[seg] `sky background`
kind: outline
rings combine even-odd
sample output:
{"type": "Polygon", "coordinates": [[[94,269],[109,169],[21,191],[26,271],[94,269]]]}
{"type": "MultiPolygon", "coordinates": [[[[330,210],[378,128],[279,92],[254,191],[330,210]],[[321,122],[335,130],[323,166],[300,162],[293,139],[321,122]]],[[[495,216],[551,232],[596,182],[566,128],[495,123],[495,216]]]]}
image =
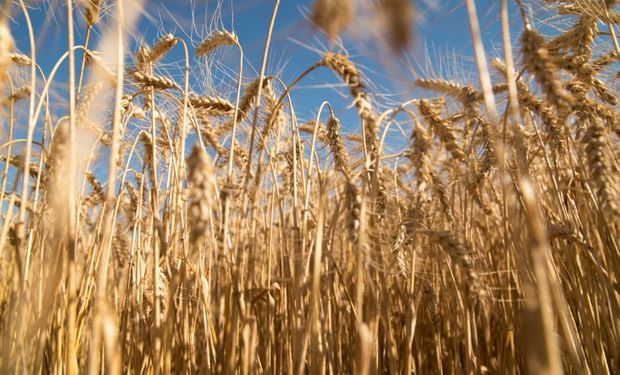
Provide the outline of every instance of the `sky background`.
{"type": "MultiPolygon", "coordinates": [[[[378,109],[382,110],[420,94],[413,84],[416,77],[440,77],[477,84],[470,40],[469,25],[463,0],[417,0],[415,21],[412,26],[413,44],[409,50],[399,55],[392,54],[387,48],[376,42],[376,35],[371,34],[378,17],[368,11],[355,18],[350,28],[343,34],[342,43],[351,58],[364,73],[378,109]]],[[[146,6],[128,49],[128,61],[140,42],[151,44],[168,31],[195,46],[212,31],[225,29],[234,31],[238,36],[245,53],[244,80],[248,82],[258,76],[265,38],[273,6],[273,1],[253,0],[146,0],[146,6]]],[[[313,0],[282,0],[275,25],[267,67],[267,74],[276,74],[286,82],[290,82],[301,72],[318,60],[323,52],[330,50],[343,51],[342,46],[331,44],[308,20],[313,0]]],[[[332,71],[319,69],[302,81],[292,95],[296,113],[300,122],[313,118],[321,103],[326,99],[332,104],[346,132],[359,132],[360,123],[347,92],[332,71]]],[[[46,75],[66,49],[66,13],[63,0],[31,1],[29,10],[36,36],[38,62],[46,75]]],[[[192,61],[191,87],[193,91],[200,93],[227,93],[230,100],[234,100],[234,91],[238,61],[237,52],[232,48],[220,48],[215,55],[217,63],[209,65],[200,60],[192,61]]],[[[500,0],[477,0],[476,4],[484,43],[489,58],[501,54],[500,0]]],[[[23,14],[17,6],[13,8],[11,28],[19,51],[29,54],[29,44],[23,14]]],[[[163,60],[157,73],[170,76],[182,82],[182,48],[174,48],[163,60]]],[[[56,108],[64,108],[67,69],[62,67],[55,80],[56,108]]],[[[513,42],[518,38],[521,27],[521,19],[512,0],[509,7],[513,42]]],[[[78,23],[75,28],[76,44],[83,44],[85,31],[81,7],[77,7],[74,14],[78,23]]],[[[405,137],[395,130],[390,136],[395,150],[405,137]]],[[[96,41],[108,19],[104,18],[93,34],[96,41]]],[[[64,113],[54,113],[59,117],[64,113]]]]}
{"type": "MultiPolygon", "coordinates": [[[[412,26],[413,46],[402,55],[394,55],[384,47],[377,44],[373,34],[368,34],[377,18],[372,14],[366,14],[354,20],[352,26],[343,36],[343,43],[352,59],[359,65],[372,84],[372,90],[383,102],[391,104],[397,99],[393,95],[412,91],[415,76],[441,76],[464,81],[475,80],[469,29],[464,2],[460,0],[417,0],[416,23],[412,26]]],[[[255,77],[260,67],[265,35],[267,30],[273,5],[272,1],[256,0],[213,1],[197,0],[147,0],[144,14],[137,27],[136,40],[151,44],[166,32],[172,32],[195,45],[212,30],[222,29],[233,30],[239,37],[246,59],[244,76],[249,80],[255,77]]],[[[282,0],[280,6],[273,36],[267,69],[268,74],[277,74],[287,82],[320,58],[320,53],[329,50],[341,50],[340,46],[330,45],[324,36],[314,28],[308,20],[312,0],[282,0]]],[[[37,38],[38,62],[47,73],[66,49],[65,9],[61,0],[33,1],[30,12],[37,38]]],[[[294,97],[302,117],[308,115],[325,99],[339,101],[340,93],[325,87],[326,82],[338,84],[336,77],[329,71],[317,71],[301,83],[294,97]]],[[[500,0],[476,0],[485,45],[489,51],[501,49],[501,37],[499,20],[500,0]]],[[[216,66],[199,74],[193,74],[192,84],[197,91],[207,82],[206,76],[221,78],[231,89],[235,81],[226,76],[235,72],[237,65],[236,50],[218,51],[223,66],[216,66]]],[[[22,14],[15,8],[13,14],[12,30],[18,47],[23,53],[29,53],[28,37],[22,14]]],[[[181,48],[175,48],[165,59],[166,74],[172,75],[181,74],[178,68],[181,58],[181,48]]],[[[84,27],[79,8],[74,15],[80,23],[76,29],[76,44],[83,43],[84,27]]],[[[519,15],[510,0],[511,22],[520,27],[519,15]]],[[[66,77],[66,69],[62,69],[57,78],[60,88],[66,77]]],[[[135,42],[128,50],[135,51],[135,42]]],[[[101,31],[97,29],[94,37],[101,31]]]]}

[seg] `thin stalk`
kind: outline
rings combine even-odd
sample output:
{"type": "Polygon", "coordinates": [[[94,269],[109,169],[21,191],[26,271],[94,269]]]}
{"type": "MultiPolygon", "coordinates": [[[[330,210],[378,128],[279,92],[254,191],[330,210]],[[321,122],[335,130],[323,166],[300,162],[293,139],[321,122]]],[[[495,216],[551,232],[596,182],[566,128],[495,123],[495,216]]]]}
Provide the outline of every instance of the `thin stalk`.
{"type": "Polygon", "coordinates": [[[304,226],[307,219],[308,210],[310,193],[311,177],[312,166],[314,159],[314,153],[316,142],[317,133],[320,121],[320,117],[322,112],[325,107],[328,107],[333,117],[333,110],[328,102],[324,101],[319,108],[316,117],[314,126],[309,159],[308,168],[306,175],[307,183],[305,189],[305,196],[303,216],[303,220],[304,226]]]}
{"type": "Polygon", "coordinates": [[[614,46],[617,53],[620,53],[620,45],[617,38],[614,25],[611,23],[608,24],[609,31],[611,35],[614,46]]]}
{"type": "MultiPolygon", "coordinates": [[[[11,157],[12,144],[13,144],[22,140],[13,140],[14,122],[15,121],[14,114],[14,107],[15,101],[12,95],[9,104],[9,127],[8,142],[0,146],[0,149],[8,145],[7,156],[7,162],[11,157]]],[[[8,172],[10,163],[6,162],[4,166],[2,177],[2,186],[0,192],[0,212],[4,212],[4,201],[6,185],[8,180],[8,172]]],[[[13,86],[10,80],[11,94],[13,93],[13,86]]],[[[1,247],[0,251],[2,251],[1,247]]]]}
{"type": "MultiPolygon", "coordinates": [[[[239,51],[239,66],[235,104],[233,116],[233,123],[231,135],[230,147],[227,174],[227,183],[232,185],[232,177],[234,154],[236,142],[237,118],[238,116],[241,90],[241,86],[243,74],[243,50],[240,44],[236,43],[239,51]]],[[[227,192],[224,202],[223,229],[223,239],[228,255],[232,250],[232,245],[229,236],[230,204],[230,192],[227,192]]],[[[260,91],[262,88],[262,80],[259,86],[260,91]]]]}
{"type": "MultiPolygon", "coordinates": [[[[509,24],[507,0],[502,0],[501,9],[501,19],[503,47],[507,72],[507,79],[509,96],[508,101],[508,118],[510,126],[521,127],[521,122],[518,99],[518,94],[515,75],[509,24]]],[[[502,185],[502,207],[504,239],[504,249],[506,252],[506,268],[510,269],[512,262],[511,258],[512,254],[509,245],[509,230],[507,193],[508,191],[508,181],[502,185]]],[[[512,275],[506,272],[506,285],[510,285],[512,275]]],[[[513,291],[510,287],[508,290],[508,299],[512,300],[513,291]]],[[[504,144],[506,144],[506,124],[504,127],[504,144]]],[[[504,168],[506,162],[504,159],[504,168]]]]}
{"type": "MultiPolygon", "coordinates": [[[[30,89],[31,89],[29,106],[27,138],[26,146],[23,159],[24,163],[23,172],[21,197],[22,203],[20,206],[18,221],[16,225],[17,239],[18,244],[17,249],[19,250],[23,244],[26,236],[26,228],[25,224],[26,216],[26,202],[28,201],[29,185],[29,180],[28,176],[29,172],[30,161],[32,150],[32,144],[34,133],[34,129],[36,124],[34,120],[34,111],[36,92],[36,46],[33,28],[27,8],[23,0],[19,0],[24,15],[28,31],[31,52],[30,57],[32,61],[30,76],[30,89]]],[[[23,275],[21,275],[22,270],[20,268],[20,278],[23,282],[23,275]]]]}
{"type": "Polygon", "coordinates": [[[512,50],[508,12],[507,0],[502,0],[501,11],[502,37],[507,74],[507,79],[509,98],[509,108],[512,121],[519,126],[521,122],[520,115],[518,97],[518,93],[514,68],[514,60],[512,50]]]}
{"type": "Polygon", "coordinates": [[[81,93],[86,63],[86,51],[88,47],[90,40],[92,25],[88,25],[86,31],[84,43],[84,47],[85,49],[82,54],[82,58],[78,83],[76,94],[76,97],[79,97],[81,93]]]}
{"type": "Polygon", "coordinates": [[[253,117],[252,125],[248,148],[248,163],[246,169],[244,186],[246,186],[249,179],[253,153],[254,141],[256,131],[258,116],[258,109],[260,105],[262,94],[262,88],[265,75],[268,54],[278,9],[280,4],[280,0],[275,0],[268,31],[266,36],[259,78],[259,82],[255,102],[255,111],[253,117]]]}
{"type": "MultiPolygon", "coordinates": [[[[121,119],[124,73],[124,46],[123,31],[125,20],[123,0],[118,0],[117,5],[116,50],[116,82],[113,119],[112,126],[112,142],[108,165],[108,183],[105,196],[105,200],[103,213],[104,219],[101,260],[100,260],[97,278],[97,292],[95,318],[93,325],[92,343],[89,364],[89,374],[93,375],[99,371],[99,365],[100,343],[103,329],[104,315],[106,311],[107,273],[111,249],[112,237],[111,233],[115,220],[113,213],[116,179],[116,168],[120,137],[120,123],[121,119]]],[[[112,374],[120,374],[120,364],[114,353],[107,352],[108,372],[112,374]]]]}
{"type": "Polygon", "coordinates": [[[74,238],[75,234],[76,220],[74,207],[75,203],[75,174],[76,162],[75,158],[76,138],[76,125],[75,112],[76,108],[75,67],[74,40],[73,15],[73,0],[66,0],[67,14],[68,54],[68,82],[69,104],[70,144],[69,155],[68,197],[69,195],[68,210],[69,214],[68,227],[67,247],[68,253],[68,270],[67,279],[68,301],[67,310],[66,355],[67,374],[74,375],[78,373],[77,351],[75,345],[76,332],[77,296],[77,270],[74,238]]]}
{"type": "Polygon", "coordinates": [[[465,0],[467,7],[467,9],[474,50],[479,76],[483,96],[487,110],[487,116],[488,116],[492,126],[496,126],[498,123],[498,116],[490,75],[488,69],[485,52],[480,33],[480,29],[474,0],[465,0]]]}
{"type": "MultiPolygon", "coordinates": [[[[177,179],[178,181],[177,185],[178,187],[177,198],[178,196],[177,206],[180,210],[179,214],[181,227],[181,233],[185,233],[187,219],[184,214],[185,210],[182,209],[185,207],[182,200],[183,183],[185,176],[185,166],[184,159],[185,155],[187,122],[188,114],[189,78],[189,53],[187,45],[184,40],[177,38],[183,47],[184,51],[184,75],[183,98],[181,118],[181,130],[180,143],[177,167],[178,165],[178,173],[181,177],[177,179]]],[[[183,249],[183,254],[186,255],[188,245],[186,236],[182,235],[183,249]]]]}

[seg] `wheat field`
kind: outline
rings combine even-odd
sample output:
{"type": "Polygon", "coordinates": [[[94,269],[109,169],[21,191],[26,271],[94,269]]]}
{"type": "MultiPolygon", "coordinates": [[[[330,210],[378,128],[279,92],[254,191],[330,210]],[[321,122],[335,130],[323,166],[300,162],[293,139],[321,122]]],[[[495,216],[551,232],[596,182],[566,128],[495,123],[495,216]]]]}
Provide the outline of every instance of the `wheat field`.
{"type": "Polygon", "coordinates": [[[232,29],[215,28],[200,41],[190,40],[181,32],[163,34],[160,39],[138,42],[135,28],[149,3],[137,0],[60,0],[68,48],[51,69],[41,69],[29,14],[34,11],[27,0],[3,0],[0,17],[0,151],[2,174],[0,197],[0,374],[235,374],[612,374],[620,372],[620,203],[618,81],[620,77],[619,4],[614,0],[496,0],[501,31],[494,50],[482,39],[478,17],[485,9],[473,0],[458,1],[466,10],[475,71],[469,81],[436,76],[414,78],[405,98],[394,105],[382,103],[362,66],[344,49],[341,37],[355,27],[359,7],[369,7],[379,16],[384,58],[396,62],[414,41],[410,32],[420,15],[410,0],[313,0],[307,17],[328,47],[293,79],[268,74],[269,54],[280,1],[264,2],[271,14],[260,60],[249,70],[241,41],[232,29]],[[353,124],[341,122],[337,107],[325,100],[310,119],[295,115],[304,94],[303,82],[317,73],[329,73],[331,87],[343,94],[357,115],[353,124]],[[215,66],[223,51],[239,60],[226,82],[230,90],[195,91],[194,65],[215,66]],[[176,52],[180,74],[168,74],[163,60],[176,52]],[[20,15],[28,37],[14,38],[12,18],[20,15]],[[548,20],[533,19],[532,6],[544,7],[548,20]],[[68,77],[64,88],[54,91],[56,76],[68,77]],[[77,32],[87,35],[85,44],[75,43],[77,32]],[[399,131],[401,144],[392,141],[399,131]]]}

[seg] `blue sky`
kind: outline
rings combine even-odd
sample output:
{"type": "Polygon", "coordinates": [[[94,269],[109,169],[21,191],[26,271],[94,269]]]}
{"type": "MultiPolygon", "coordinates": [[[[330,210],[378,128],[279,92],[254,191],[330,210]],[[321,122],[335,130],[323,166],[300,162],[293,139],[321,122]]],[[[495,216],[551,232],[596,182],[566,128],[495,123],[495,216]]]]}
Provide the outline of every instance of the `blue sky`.
{"type": "MultiPolygon", "coordinates": [[[[469,27],[463,0],[418,0],[415,26],[411,30],[414,35],[414,46],[403,55],[391,55],[363,34],[374,20],[373,14],[356,19],[350,30],[343,34],[343,43],[352,58],[367,76],[378,103],[395,105],[404,97],[410,98],[417,93],[413,83],[416,76],[441,76],[467,81],[477,82],[474,72],[469,27]]],[[[221,2],[200,0],[147,0],[145,12],[137,28],[136,39],[152,43],[164,33],[170,32],[196,44],[212,30],[225,28],[236,32],[244,49],[246,59],[244,77],[248,80],[256,77],[260,64],[264,41],[273,5],[272,1],[252,0],[225,0],[221,2]]],[[[275,26],[267,73],[279,76],[288,83],[307,67],[319,59],[321,52],[335,48],[307,20],[313,2],[309,0],[282,0],[275,26]]],[[[311,118],[324,99],[331,102],[347,131],[358,131],[359,123],[345,90],[327,86],[340,83],[336,76],[326,69],[319,69],[301,83],[293,95],[296,112],[301,121],[311,118]]],[[[30,10],[37,38],[38,60],[46,74],[66,49],[65,9],[63,0],[35,1],[30,10]]],[[[194,61],[194,69],[202,74],[193,74],[192,85],[195,91],[205,90],[203,79],[206,75],[213,76],[217,91],[230,92],[230,100],[235,82],[226,75],[235,73],[237,64],[236,50],[217,51],[219,64],[212,71],[194,61]]],[[[499,20],[500,0],[476,0],[485,46],[489,55],[501,49],[501,37],[499,20]]],[[[11,27],[19,49],[25,53],[29,53],[27,32],[22,13],[15,7],[11,27]]],[[[166,73],[181,78],[181,48],[176,48],[163,61],[166,73]]],[[[513,2],[509,1],[514,40],[521,24],[513,2]]],[[[76,43],[83,43],[84,27],[80,11],[75,11],[75,18],[80,22],[76,29],[76,43]]],[[[63,91],[66,69],[62,69],[57,77],[59,93],[63,91]]],[[[135,41],[129,50],[136,51],[135,41]]]]}
{"type": "MultiPolygon", "coordinates": [[[[223,1],[220,10],[217,2],[212,0],[147,0],[145,14],[138,28],[147,41],[152,41],[163,31],[174,31],[178,34],[192,30],[194,39],[219,26],[234,30],[238,34],[247,55],[250,61],[259,60],[262,49],[264,32],[266,31],[272,8],[272,2],[263,0],[245,0],[223,1]]],[[[418,0],[417,21],[415,27],[417,42],[413,52],[418,53],[426,47],[425,41],[445,50],[450,50],[462,54],[469,54],[469,29],[462,0],[418,0]]],[[[297,54],[301,48],[293,45],[290,38],[317,46],[316,39],[324,40],[304,18],[312,6],[312,0],[283,0],[280,5],[273,42],[276,51],[286,51],[297,54]]],[[[65,49],[64,0],[40,0],[35,2],[30,11],[38,38],[38,44],[49,49],[47,57],[57,56],[65,49]]],[[[477,4],[483,32],[488,41],[499,41],[499,0],[477,0],[477,4]]],[[[20,47],[27,52],[27,36],[20,11],[15,7],[12,29],[20,47]]],[[[344,35],[347,46],[354,46],[360,42],[350,32],[344,35]]],[[[512,0],[510,2],[513,19],[517,17],[512,0]]],[[[364,19],[359,25],[353,25],[353,29],[364,28],[364,19]]],[[[83,29],[78,27],[78,39],[83,29]]]]}
{"type": "MultiPolygon", "coordinates": [[[[412,31],[415,36],[415,44],[405,56],[392,56],[388,59],[380,58],[383,54],[368,38],[360,37],[358,31],[366,28],[368,19],[360,19],[358,24],[354,24],[351,31],[344,34],[344,44],[357,64],[367,67],[365,72],[379,88],[383,87],[388,91],[400,91],[408,88],[403,78],[412,80],[413,76],[403,77],[402,63],[393,63],[394,59],[406,60],[417,69],[430,56],[434,69],[444,70],[444,74],[465,73],[471,69],[471,49],[469,28],[463,0],[418,0],[417,20],[412,31]],[[447,62],[455,57],[458,64],[453,61],[447,62]]],[[[259,69],[264,40],[272,8],[272,2],[261,0],[247,0],[223,1],[219,10],[217,1],[193,0],[147,0],[146,12],[137,28],[139,36],[151,44],[164,32],[172,32],[176,35],[182,35],[196,43],[211,30],[223,27],[236,32],[244,48],[247,75],[251,78],[253,69],[259,69]]],[[[309,0],[282,0],[273,37],[268,69],[272,73],[278,72],[286,78],[294,76],[320,57],[312,48],[322,51],[331,48],[324,38],[306,19],[313,2],[309,0]]],[[[36,1],[30,11],[37,37],[39,63],[47,72],[59,56],[66,50],[65,13],[61,0],[36,1]]],[[[477,0],[477,5],[486,48],[500,48],[499,9],[500,0],[477,0]]],[[[12,28],[19,49],[28,54],[28,39],[21,12],[15,7],[12,28]]],[[[224,53],[223,61],[234,63],[235,53],[224,53]]],[[[84,27],[76,28],[77,44],[83,39],[84,27]]],[[[513,23],[520,21],[512,4],[511,13],[513,23]]],[[[322,82],[325,77],[321,73],[316,79],[307,80],[322,82]]],[[[81,22],[80,15],[77,11],[75,17],[81,22]]],[[[175,60],[174,53],[167,61],[175,60]]],[[[418,69],[421,73],[429,69],[418,69]]]]}

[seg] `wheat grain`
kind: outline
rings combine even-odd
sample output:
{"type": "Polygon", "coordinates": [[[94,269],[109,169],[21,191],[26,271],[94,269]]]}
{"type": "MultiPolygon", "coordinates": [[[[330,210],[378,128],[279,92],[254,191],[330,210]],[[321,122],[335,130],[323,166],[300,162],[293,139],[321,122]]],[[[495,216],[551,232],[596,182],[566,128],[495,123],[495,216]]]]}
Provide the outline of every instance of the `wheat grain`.
{"type": "Polygon", "coordinates": [[[373,166],[378,157],[376,154],[378,146],[377,134],[378,130],[378,118],[372,107],[370,98],[363,83],[361,74],[355,65],[345,55],[328,52],[323,57],[321,63],[329,68],[339,75],[343,82],[347,84],[354,103],[362,120],[364,120],[364,133],[366,140],[367,147],[369,148],[369,164],[373,166]]]}
{"type": "Polygon", "coordinates": [[[134,81],[146,88],[152,88],[160,90],[172,89],[173,88],[179,88],[172,79],[162,76],[154,76],[139,72],[134,72],[133,77],[134,81]]]}
{"type": "Polygon", "coordinates": [[[195,52],[196,56],[207,56],[216,49],[222,46],[231,46],[238,45],[239,42],[237,37],[234,33],[226,31],[215,31],[206,37],[196,48],[195,52]]]}
{"type": "Polygon", "coordinates": [[[465,155],[460,145],[457,143],[455,131],[452,125],[447,121],[441,118],[438,108],[438,103],[434,103],[425,99],[419,101],[418,106],[421,113],[432,128],[434,133],[440,138],[454,159],[461,160],[465,160],[465,155]]]}
{"type": "Polygon", "coordinates": [[[83,4],[85,13],[84,15],[88,26],[91,27],[99,21],[100,17],[101,10],[101,6],[102,0],[80,0],[83,4]]]}
{"type": "Polygon", "coordinates": [[[592,121],[584,138],[585,150],[590,171],[602,209],[609,214],[612,221],[620,217],[620,210],[617,204],[617,194],[615,190],[616,184],[615,178],[610,174],[607,157],[605,151],[605,128],[596,121],[592,121]]]}
{"type": "Polygon", "coordinates": [[[558,107],[563,108],[572,105],[574,101],[568,92],[563,87],[558,75],[557,68],[550,53],[545,46],[545,40],[538,32],[528,27],[523,33],[521,37],[521,49],[523,54],[525,67],[533,75],[540,84],[543,91],[546,95],[548,100],[558,107]]]}
{"type": "Polygon", "coordinates": [[[11,53],[10,56],[12,63],[17,65],[24,66],[29,66],[33,63],[32,62],[31,58],[26,55],[19,53],[11,53]]]}
{"type": "Polygon", "coordinates": [[[351,0],[315,0],[312,12],[311,19],[313,23],[324,31],[330,40],[334,40],[343,29],[352,21],[353,13],[353,6],[351,0]]]}
{"type": "Polygon", "coordinates": [[[14,90],[11,94],[9,98],[12,100],[17,101],[22,100],[30,96],[31,92],[31,90],[29,86],[23,86],[14,90]]]}
{"type": "Polygon", "coordinates": [[[411,42],[411,27],[413,23],[413,10],[412,3],[407,0],[382,0],[379,4],[386,18],[384,22],[388,33],[390,44],[393,50],[399,52],[407,48],[411,42]]]}
{"type": "Polygon", "coordinates": [[[188,102],[195,108],[202,111],[212,114],[228,114],[234,110],[234,106],[227,100],[223,98],[217,97],[202,96],[194,95],[190,95],[188,98],[188,102]]]}
{"type": "Polygon", "coordinates": [[[430,153],[432,146],[431,138],[427,131],[420,122],[416,122],[413,129],[411,136],[413,143],[412,150],[407,154],[412,161],[416,169],[418,190],[423,191],[425,187],[430,185],[432,179],[433,169],[430,157],[430,153]]]}
{"type": "Polygon", "coordinates": [[[199,145],[194,145],[190,155],[187,159],[188,173],[188,179],[190,188],[188,196],[189,202],[188,214],[191,224],[190,233],[191,241],[194,242],[201,239],[205,236],[209,220],[209,213],[213,203],[212,192],[214,181],[214,176],[213,167],[206,154],[199,145]]]}
{"type": "Polygon", "coordinates": [[[165,54],[172,48],[175,46],[178,41],[172,34],[166,34],[162,36],[148,52],[148,57],[147,59],[149,63],[154,64],[165,54]]]}
{"type": "Polygon", "coordinates": [[[351,171],[349,167],[350,164],[348,156],[340,135],[340,122],[335,116],[330,116],[327,122],[327,128],[329,143],[334,159],[335,166],[345,177],[347,181],[351,181],[351,171]]]}

